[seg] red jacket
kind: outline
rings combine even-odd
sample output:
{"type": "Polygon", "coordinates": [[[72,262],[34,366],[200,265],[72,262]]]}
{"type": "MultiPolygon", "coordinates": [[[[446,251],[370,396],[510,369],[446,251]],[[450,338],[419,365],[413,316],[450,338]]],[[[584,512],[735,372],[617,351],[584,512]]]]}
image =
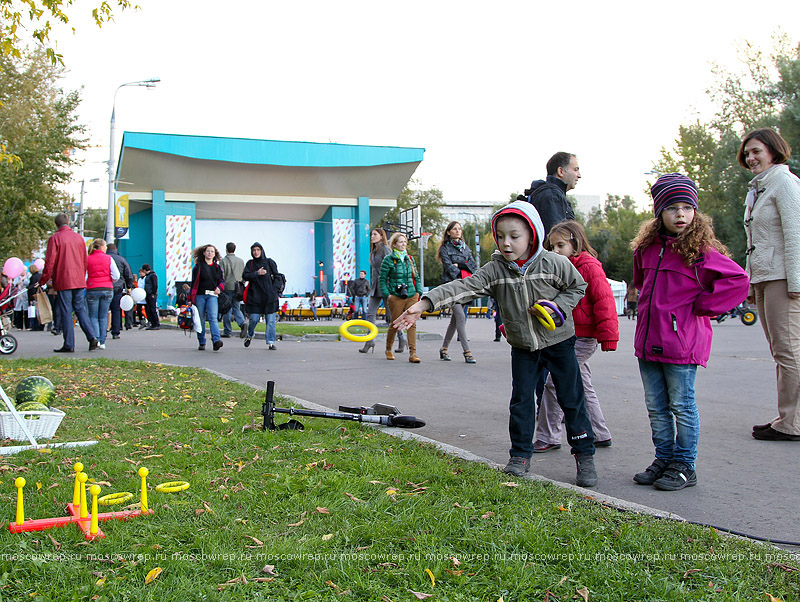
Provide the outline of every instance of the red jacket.
{"type": "Polygon", "coordinates": [[[40,282],[45,285],[52,277],[53,288],[57,291],[73,289],[85,289],[88,260],[86,246],[82,237],[70,229],[69,225],[64,225],[53,234],[48,241],[45,260],[45,265],[40,282]]]}
{"type": "Polygon", "coordinates": [[[614,297],[601,263],[587,252],[583,252],[579,255],[569,258],[587,284],[586,295],[582,298],[573,311],[576,336],[597,339],[603,351],[616,351],[619,337],[617,308],[614,297]]]}

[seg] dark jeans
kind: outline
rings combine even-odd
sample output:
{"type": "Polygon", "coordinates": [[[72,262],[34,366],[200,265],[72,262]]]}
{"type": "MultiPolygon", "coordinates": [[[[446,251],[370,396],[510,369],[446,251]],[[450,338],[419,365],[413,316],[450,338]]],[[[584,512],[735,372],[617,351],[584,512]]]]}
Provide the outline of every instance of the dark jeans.
{"type": "Polygon", "coordinates": [[[75,345],[72,315],[73,311],[77,317],[81,329],[86,337],[87,342],[97,338],[97,333],[94,332],[94,328],[90,321],[84,302],[86,289],[68,289],[58,291],[58,299],[59,309],[62,319],[62,333],[65,347],[73,350],[75,345]]]}
{"type": "Polygon", "coordinates": [[[155,327],[159,327],[160,323],[156,303],[156,296],[154,295],[148,294],[146,298],[146,311],[148,320],[151,326],[155,327]]]}
{"type": "Polygon", "coordinates": [[[57,294],[55,295],[48,295],[48,299],[50,302],[51,307],[51,311],[53,318],[52,325],[51,329],[58,332],[62,330],[62,323],[61,312],[57,294]]]}
{"type": "Polygon", "coordinates": [[[512,395],[510,403],[509,431],[511,442],[510,456],[530,458],[533,452],[533,438],[535,427],[536,406],[534,392],[542,370],[546,368],[550,371],[555,386],[558,402],[565,415],[565,423],[572,454],[583,455],[593,455],[595,451],[594,444],[594,435],[584,403],[584,391],[579,367],[575,353],[575,335],[568,340],[534,352],[512,346],[511,352],[512,374],[512,395]]]}
{"type": "Polygon", "coordinates": [[[118,336],[120,333],[122,325],[122,311],[120,305],[120,301],[125,292],[124,289],[115,289],[113,295],[109,309],[111,313],[111,332],[113,336],[118,336]]]}

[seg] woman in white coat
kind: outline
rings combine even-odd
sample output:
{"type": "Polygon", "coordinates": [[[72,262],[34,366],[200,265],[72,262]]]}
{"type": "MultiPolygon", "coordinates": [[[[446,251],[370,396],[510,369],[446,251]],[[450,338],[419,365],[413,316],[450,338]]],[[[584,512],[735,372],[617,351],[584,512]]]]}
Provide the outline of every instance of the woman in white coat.
{"type": "Polygon", "coordinates": [[[768,127],[751,131],[743,140],[737,156],[739,164],[750,170],[753,175],[746,201],[744,225],[747,237],[747,269],[751,284],[748,301],[756,303],[761,322],[777,367],[778,416],[767,423],[753,426],[752,436],[758,440],[779,441],[800,441],[800,179],[791,172],[787,164],[791,151],[789,144],[776,132],[768,127]]]}

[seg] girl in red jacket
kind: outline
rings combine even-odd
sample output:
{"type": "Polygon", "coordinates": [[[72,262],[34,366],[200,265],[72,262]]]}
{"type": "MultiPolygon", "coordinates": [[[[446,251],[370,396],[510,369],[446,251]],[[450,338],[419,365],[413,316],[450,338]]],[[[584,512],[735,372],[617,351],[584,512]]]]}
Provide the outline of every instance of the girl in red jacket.
{"type": "MultiPolygon", "coordinates": [[[[546,249],[568,257],[588,285],[586,294],[573,311],[576,335],[575,351],[578,361],[585,394],[585,404],[595,435],[595,447],[609,447],[611,443],[611,434],[606,424],[598,399],[591,382],[591,371],[588,361],[595,352],[599,343],[602,351],[615,351],[619,339],[617,309],[612,291],[601,263],[596,259],[597,253],[590,244],[583,228],[578,222],[570,220],[562,222],[553,226],[544,245],[546,249]]],[[[562,420],[563,414],[558,404],[552,379],[548,376],[540,405],[535,434],[534,453],[541,453],[561,447],[562,420]]]]}

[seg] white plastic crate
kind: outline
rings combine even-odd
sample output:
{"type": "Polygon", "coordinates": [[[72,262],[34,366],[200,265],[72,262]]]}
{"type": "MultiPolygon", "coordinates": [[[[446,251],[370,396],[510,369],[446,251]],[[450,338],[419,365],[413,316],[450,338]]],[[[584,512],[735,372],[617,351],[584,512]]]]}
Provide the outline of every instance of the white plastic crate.
{"type": "MultiPolygon", "coordinates": [[[[53,437],[65,415],[63,411],[51,407],[48,411],[24,411],[19,413],[28,429],[35,439],[48,439],[53,437]]],[[[27,441],[25,434],[11,412],[0,412],[0,438],[18,441],[27,441]]]]}

